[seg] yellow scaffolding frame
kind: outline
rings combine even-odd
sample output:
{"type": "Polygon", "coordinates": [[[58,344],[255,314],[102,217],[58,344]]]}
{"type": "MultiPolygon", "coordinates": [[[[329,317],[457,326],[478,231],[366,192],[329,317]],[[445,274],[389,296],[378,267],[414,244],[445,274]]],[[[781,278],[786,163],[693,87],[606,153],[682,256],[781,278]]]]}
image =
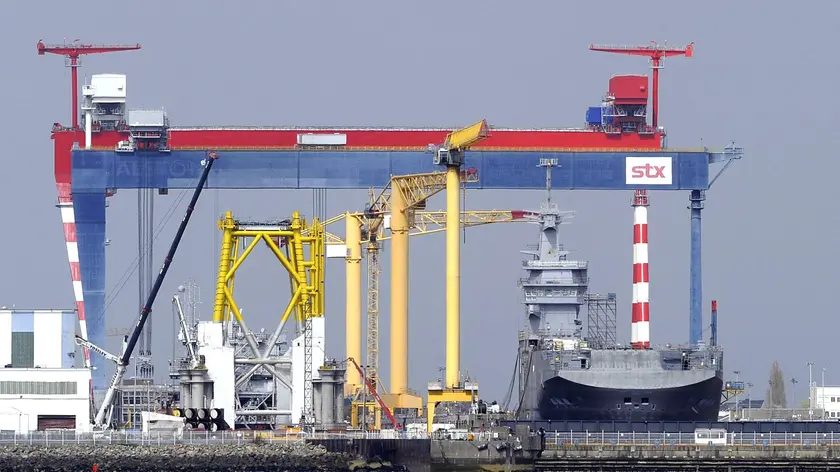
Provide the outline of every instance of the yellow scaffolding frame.
{"type": "Polygon", "coordinates": [[[280,321],[284,322],[293,314],[298,321],[304,321],[310,317],[320,317],[324,315],[324,248],[325,240],[323,226],[316,217],[309,226],[296,211],[289,220],[280,222],[250,222],[235,220],[229,210],[218,222],[218,227],[223,233],[213,315],[213,322],[228,322],[232,317],[242,324],[242,315],[233,295],[234,290],[235,274],[260,241],[264,242],[290,276],[291,297],[280,321]],[[280,248],[285,246],[285,252],[280,248]]]}

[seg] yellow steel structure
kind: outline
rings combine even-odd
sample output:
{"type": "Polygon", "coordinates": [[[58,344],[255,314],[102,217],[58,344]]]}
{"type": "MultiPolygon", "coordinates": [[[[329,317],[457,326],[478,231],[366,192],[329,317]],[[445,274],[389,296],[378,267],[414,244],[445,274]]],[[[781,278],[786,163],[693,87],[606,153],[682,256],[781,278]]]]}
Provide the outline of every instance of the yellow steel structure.
{"type": "MultiPolygon", "coordinates": [[[[378,256],[382,248],[381,242],[391,239],[380,227],[380,234],[368,235],[366,246],[367,261],[367,306],[366,353],[365,360],[368,378],[375,386],[379,385],[378,367],[379,363],[378,351],[379,345],[378,329],[379,325],[379,277],[381,273],[378,256]]],[[[346,241],[335,235],[326,232],[327,245],[335,245],[346,246],[346,268],[349,281],[351,272],[360,271],[357,258],[348,255],[356,253],[355,241],[362,239],[362,228],[358,223],[360,215],[346,213],[327,221],[332,222],[342,218],[354,220],[348,227],[346,241]]],[[[490,224],[525,221],[524,217],[527,212],[506,210],[474,210],[461,212],[461,225],[465,228],[490,224]]],[[[442,211],[417,211],[415,215],[415,225],[409,232],[409,237],[445,231],[446,213],[442,211]]],[[[354,299],[352,303],[348,301],[346,315],[347,332],[357,333],[361,331],[362,324],[360,315],[361,301],[355,301],[354,293],[361,293],[361,286],[348,283],[346,288],[348,300],[354,299]]],[[[353,397],[353,410],[357,420],[366,403],[368,408],[367,415],[373,416],[378,425],[381,420],[378,403],[363,400],[360,391],[364,386],[360,385],[345,385],[345,395],[353,397]]],[[[346,340],[347,353],[361,351],[361,335],[354,338],[348,336],[346,340]]],[[[351,419],[351,426],[360,427],[355,422],[351,419]]]]}
{"type": "MultiPolygon", "coordinates": [[[[248,329],[233,295],[233,289],[236,272],[260,242],[265,243],[289,275],[291,292],[290,299],[281,317],[279,325],[268,345],[272,345],[281,332],[284,325],[292,315],[304,326],[304,399],[303,412],[305,424],[314,423],[312,372],[314,367],[312,363],[312,319],[324,315],[324,260],[325,238],[323,226],[316,217],[310,227],[297,211],[289,220],[277,222],[256,222],[235,220],[229,210],[219,222],[218,227],[223,233],[219,267],[213,314],[213,321],[221,323],[229,321],[232,316],[242,327],[247,342],[256,358],[265,358],[269,352],[261,352],[255,339],[248,329]],[[285,245],[285,252],[280,249],[285,245]],[[245,247],[240,255],[239,250],[245,247]]],[[[290,385],[289,381],[270,365],[263,363],[262,367],[284,384],[290,385]]],[[[236,381],[246,381],[261,365],[254,365],[247,374],[236,381]]]]}
{"type": "Polygon", "coordinates": [[[322,224],[315,218],[309,228],[298,212],[294,213],[288,223],[245,222],[234,219],[232,214],[229,210],[223,218],[219,220],[218,227],[223,233],[217,284],[214,303],[213,322],[229,321],[232,315],[239,323],[243,322],[240,310],[233,296],[233,287],[237,270],[260,242],[264,242],[287,272],[291,281],[291,297],[281,317],[281,321],[285,321],[292,315],[302,321],[309,317],[321,317],[324,312],[324,250],[325,238],[322,224]],[[240,255],[239,252],[245,241],[247,245],[240,255]],[[285,252],[279,248],[282,244],[286,246],[285,252]]]}
{"type": "MultiPolygon", "coordinates": [[[[458,172],[463,159],[460,155],[447,164],[446,179],[446,294],[446,387],[456,387],[460,385],[460,242],[459,236],[460,216],[459,181],[458,172]]],[[[489,136],[489,128],[485,119],[466,128],[450,133],[441,147],[451,155],[463,153],[472,145],[477,143],[489,136]]]]}
{"type": "MultiPolygon", "coordinates": [[[[446,172],[433,172],[429,173],[400,176],[392,176],[388,184],[364,213],[368,234],[378,234],[386,213],[390,213],[390,221],[392,252],[391,261],[391,332],[390,355],[391,365],[389,394],[385,398],[385,402],[394,409],[422,409],[422,399],[408,393],[408,236],[414,220],[414,212],[418,209],[423,209],[428,198],[444,190],[447,180],[446,172]]],[[[459,183],[477,182],[478,178],[475,172],[471,170],[454,174],[459,183]]]]}
{"type": "Polygon", "coordinates": [[[436,402],[443,401],[472,402],[478,393],[478,384],[472,384],[473,389],[461,384],[460,359],[460,246],[459,233],[460,227],[459,170],[464,161],[463,154],[468,148],[489,136],[489,127],[484,119],[466,128],[451,133],[447,136],[443,145],[438,148],[435,162],[446,166],[446,192],[447,196],[446,217],[446,365],[445,383],[440,390],[431,385],[428,391],[427,411],[428,431],[431,432],[436,402]]]}
{"type": "MultiPolygon", "coordinates": [[[[361,283],[361,229],[363,222],[359,214],[352,214],[347,212],[340,216],[345,219],[346,249],[346,277],[345,281],[346,287],[346,358],[363,359],[360,341],[362,336],[361,329],[361,283]]],[[[351,396],[357,389],[362,387],[362,380],[356,369],[347,369],[344,391],[345,396],[351,396]]],[[[327,241],[329,245],[331,239],[328,235],[327,241]]],[[[325,223],[331,222],[328,219],[325,223]]]]}

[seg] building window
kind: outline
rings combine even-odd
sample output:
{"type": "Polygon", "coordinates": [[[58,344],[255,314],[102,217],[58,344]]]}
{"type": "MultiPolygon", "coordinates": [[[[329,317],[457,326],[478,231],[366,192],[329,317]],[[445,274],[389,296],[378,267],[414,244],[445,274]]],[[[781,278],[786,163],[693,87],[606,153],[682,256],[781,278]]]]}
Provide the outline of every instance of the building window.
{"type": "Polygon", "coordinates": [[[77,394],[77,383],[64,381],[55,382],[41,381],[0,381],[0,395],[73,395],[77,394]]]}

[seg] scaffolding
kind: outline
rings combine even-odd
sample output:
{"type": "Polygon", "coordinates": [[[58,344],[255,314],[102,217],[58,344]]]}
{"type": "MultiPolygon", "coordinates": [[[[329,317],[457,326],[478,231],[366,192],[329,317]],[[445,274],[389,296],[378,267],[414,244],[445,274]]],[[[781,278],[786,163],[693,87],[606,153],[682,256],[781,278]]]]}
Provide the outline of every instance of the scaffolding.
{"type": "Polygon", "coordinates": [[[617,298],[615,293],[607,293],[606,295],[602,294],[587,294],[585,297],[587,308],[587,337],[590,347],[597,349],[608,349],[617,347],[617,298]]]}

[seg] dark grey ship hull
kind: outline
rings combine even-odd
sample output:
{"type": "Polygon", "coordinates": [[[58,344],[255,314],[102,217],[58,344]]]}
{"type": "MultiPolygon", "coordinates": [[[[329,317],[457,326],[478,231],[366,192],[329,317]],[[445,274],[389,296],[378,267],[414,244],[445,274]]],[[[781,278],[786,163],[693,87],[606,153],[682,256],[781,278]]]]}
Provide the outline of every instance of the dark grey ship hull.
{"type": "Polygon", "coordinates": [[[556,421],[564,420],[571,421],[597,420],[604,421],[717,421],[719,413],[723,383],[720,377],[714,376],[705,380],[687,385],[667,388],[606,388],[581,384],[561,377],[555,377],[546,381],[538,396],[537,409],[540,419],[556,421]]]}

